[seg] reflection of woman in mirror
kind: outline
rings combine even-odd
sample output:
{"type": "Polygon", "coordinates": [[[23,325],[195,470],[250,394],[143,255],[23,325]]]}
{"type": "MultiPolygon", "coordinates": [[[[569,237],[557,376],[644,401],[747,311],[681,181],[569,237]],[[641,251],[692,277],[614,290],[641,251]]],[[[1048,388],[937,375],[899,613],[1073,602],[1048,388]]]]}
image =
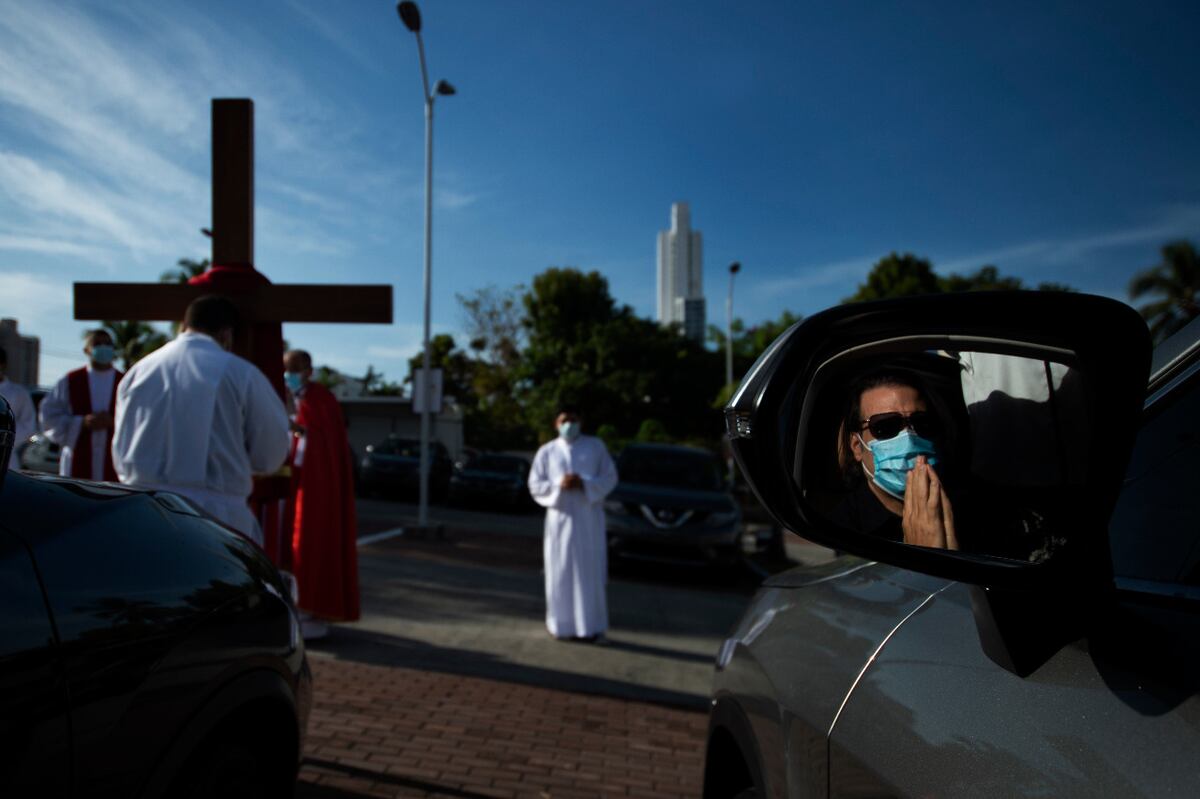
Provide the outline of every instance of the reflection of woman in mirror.
{"type": "Polygon", "coordinates": [[[834,511],[833,520],[849,528],[920,546],[958,550],[951,499],[938,473],[939,451],[945,440],[943,422],[916,379],[900,371],[878,371],[857,380],[849,391],[838,435],[838,460],[843,474],[853,491],[834,511]]]}

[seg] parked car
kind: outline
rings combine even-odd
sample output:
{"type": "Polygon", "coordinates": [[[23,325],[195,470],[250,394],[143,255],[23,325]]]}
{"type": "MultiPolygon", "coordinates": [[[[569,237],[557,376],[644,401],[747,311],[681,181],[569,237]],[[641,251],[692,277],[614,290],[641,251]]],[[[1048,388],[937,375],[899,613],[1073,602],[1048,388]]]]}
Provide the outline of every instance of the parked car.
{"type": "MultiPolygon", "coordinates": [[[[291,796],[311,702],[311,678],[295,610],[280,575],[255,544],[205,515],[178,495],[6,470],[11,440],[0,447],[0,796],[126,797],[291,796]]],[[[0,400],[0,442],[12,435],[12,416],[0,400]]]]}
{"type": "Polygon", "coordinates": [[[704,797],[896,796],[1180,796],[1196,794],[1200,773],[1200,492],[1200,320],[1151,351],[1144,321],[1128,306],[1094,296],[1030,293],[946,296],[840,307],[813,317],[784,333],[756,364],[725,411],[737,458],[762,502],[784,526],[848,554],[820,568],[796,568],[767,580],[719,652],[715,674],[705,768],[704,797]],[[958,466],[974,475],[1013,456],[1030,467],[1004,473],[994,513],[956,519],[959,551],[906,544],[841,525],[825,495],[822,460],[840,435],[821,406],[852,365],[900,351],[929,354],[973,350],[1045,371],[1038,396],[1003,385],[973,404],[966,389],[979,373],[961,376],[972,450],[958,466]],[[1032,525],[1036,537],[1056,544],[1021,557],[981,530],[1031,532],[1007,525],[1006,515],[1032,525]],[[989,421],[1012,412],[1049,423],[993,429],[997,449],[987,454],[989,421]],[[1074,408],[1069,417],[1054,410],[1061,401],[1074,408]],[[1048,509],[1041,519],[1026,512],[1031,506],[1048,509]]]}
{"type": "Polygon", "coordinates": [[[478,453],[454,470],[449,480],[448,499],[455,504],[469,504],[490,507],[502,507],[512,510],[530,509],[534,504],[529,494],[528,479],[531,463],[528,457],[513,454],[497,453],[478,453]]]}
{"type": "MultiPolygon", "coordinates": [[[[392,435],[377,444],[367,446],[359,468],[359,485],[362,492],[368,495],[380,494],[388,497],[403,496],[410,497],[419,492],[420,458],[420,441],[392,435]]],[[[431,441],[431,464],[429,484],[431,498],[438,500],[445,499],[453,466],[447,449],[441,442],[431,441]]]]}
{"type": "Polygon", "coordinates": [[[58,444],[53,443],[44,433],[36,433],[24,442],[18,442],[17,448],[19,461],[22,469],[30,471],[54,474],[58,474],[61,449],[58,444]]]}
{"type": "Polygon", "coordinates": [[[617,460],[619,483],[607,500],[605,506],[609,550],[613,555],[633,558],[678,561],[728,563],[740,557],[741,512],[723,475],[721,461],[709,451],[688,447],[658,444],[630,444],[622,451],[617,460]]]}

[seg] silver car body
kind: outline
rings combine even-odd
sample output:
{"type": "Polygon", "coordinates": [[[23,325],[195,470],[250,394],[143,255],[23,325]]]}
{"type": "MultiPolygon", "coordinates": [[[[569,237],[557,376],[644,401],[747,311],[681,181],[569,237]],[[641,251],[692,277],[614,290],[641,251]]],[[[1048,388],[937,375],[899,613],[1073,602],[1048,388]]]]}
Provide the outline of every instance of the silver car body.
{"type": "MultiPolygon", "coordinates": [[[[1086,635],[1060,649],[1030,675],[1022,677],[998,665],[983,652],[971,586],[846,556],[818,568],[792,570],[767,582],[721,650],[715,675],[706,778],[706,797],[1055,796],[1196,796],[1200,791],[1200,587],[1191,578],[1172,582],[1125,578],[1117,561],[1116,591],[1096,609],[1086,635]]],[[[1156,350],[1146,409],[1190,391],[1191,407],[1200,407],[1200,320],[1156,350]]],[[[1171,474],[1186,481],[1200,469],[1199,443],[1183,429],[1173,453],[1138,475],[1138,447],[1125,486],[1171,474]]],[[[1135,546],[1156,547],[1150,516],[1135,505],[1135,546]]],[[[1175,536],[1194,542],[1190,559],[1200,558],[1200,521],[1175,536]]]]}

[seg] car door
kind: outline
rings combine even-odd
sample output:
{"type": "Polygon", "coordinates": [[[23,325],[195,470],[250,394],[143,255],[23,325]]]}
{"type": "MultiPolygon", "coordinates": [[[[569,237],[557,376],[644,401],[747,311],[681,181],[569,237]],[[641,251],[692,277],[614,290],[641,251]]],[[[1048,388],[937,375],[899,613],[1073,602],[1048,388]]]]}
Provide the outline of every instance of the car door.
{"type": "Polygon", "coordinates": [[[1086,636],[1066,646],[1024,679],[994,664],[981,649],[968,586],[949,584],[895,632],[853,690],[833,728],[829,744],[831,797],[963,795],[1142,796],[1194,795],[1200,780],[1200,605],[1200,365],[1194,364],[1150,399],[1110,529],[1116,591],[1097,603],[1086,636]]]}
{"type": "Polygon", "coordinates": [[[56,638],[35,566],[25,543],[0,528],[0,796],[66,796],[71,794],[71,751],[68,695],[56,638]]]}

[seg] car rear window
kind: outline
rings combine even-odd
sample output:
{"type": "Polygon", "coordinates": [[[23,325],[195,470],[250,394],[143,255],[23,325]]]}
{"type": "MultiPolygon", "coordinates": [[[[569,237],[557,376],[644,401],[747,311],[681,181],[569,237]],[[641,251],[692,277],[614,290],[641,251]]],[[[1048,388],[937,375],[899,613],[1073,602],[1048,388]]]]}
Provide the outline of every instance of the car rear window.
{"type": "Polygon", "coordinates": [[[702,453],[665,450],[628,449],[620,457],[617,468],[620,479],[627,482],[684,489],[713,491],[722,489],[721,471],[716,457],[702,453]]]}
{"type": "Polygon", "coordinates": [[[471,464],[471,468],[481,471],[504,473],[522,473],[525,464],[520,458],[497,456],[482,456],[471,464]]]}

